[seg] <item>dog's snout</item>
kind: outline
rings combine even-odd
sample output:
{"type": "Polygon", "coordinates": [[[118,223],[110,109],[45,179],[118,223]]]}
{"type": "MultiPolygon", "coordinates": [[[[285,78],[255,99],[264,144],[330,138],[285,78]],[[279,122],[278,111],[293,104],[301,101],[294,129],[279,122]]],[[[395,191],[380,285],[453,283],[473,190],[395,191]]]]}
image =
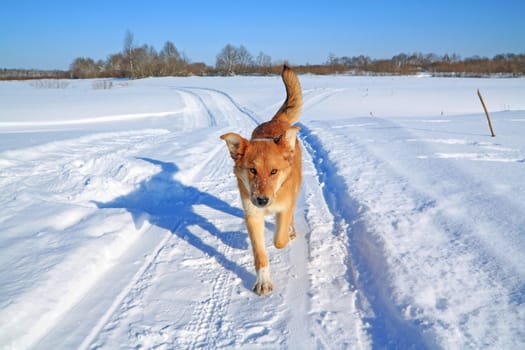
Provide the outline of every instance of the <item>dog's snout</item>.
{"type": "Polygon", "coordinates": [[[260,196],[256,198],[256,201],[258,206],[263,207],[267,205],[269,201],[269,198],[265,196],[260,196]]]}

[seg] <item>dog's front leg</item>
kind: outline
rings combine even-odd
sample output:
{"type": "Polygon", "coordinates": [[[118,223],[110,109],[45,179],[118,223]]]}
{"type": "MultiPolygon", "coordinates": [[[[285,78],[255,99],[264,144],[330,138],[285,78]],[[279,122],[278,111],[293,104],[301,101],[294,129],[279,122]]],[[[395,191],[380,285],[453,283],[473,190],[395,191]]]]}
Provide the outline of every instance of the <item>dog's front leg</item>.
{"type": "Polygon", "coordinates": [[[276,230],[274,238],[274,244],[276,248],[281,249],[285,247],[289,243],[290,239],[295,239],[295,235],[296,237],[293,221],[294,206],[292,206],[284,211],[276,213],[276,230]]]}
{"type": "Polygon", "coordinates": [[[268,293],[273,289],[273,285],[270,279],[269,264],[268,258],[266,253],[264,235],[264,214],[261,212],[252,212],[246,216],[246,222],[252,246],[257,277],[253,290],[259,295],[263,295],[268,293]]]}

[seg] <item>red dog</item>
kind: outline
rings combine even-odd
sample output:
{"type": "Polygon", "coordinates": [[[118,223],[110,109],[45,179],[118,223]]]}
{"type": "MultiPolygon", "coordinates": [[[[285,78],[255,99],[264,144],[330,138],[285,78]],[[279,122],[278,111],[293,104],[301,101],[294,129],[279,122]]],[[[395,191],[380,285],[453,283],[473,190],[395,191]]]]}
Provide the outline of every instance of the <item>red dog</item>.
{"type": "Polygon", "coordinates": [[[299,192],[301,183],[301,151],[297,135],[299,127],[291,125],[299,119],[302,103],[302,95],[299,80],[291,68],[284,66],[282,76],[287,95],[285,102],[270,121],[262,124],[255,128],[249,141],[235,133],[228,133],[220,136],[227,144],[231,156],[235,162],[234,168],[245,214],[245,220],[252,246],[257,277],[254,290],[257,294],[262,295],[270,292],[273,288],[270,276],[268,259],[265,248],[264,229],[264,216],[274,212],[276,216],[276,230],[274,238],[274,246],[279,249],[284,248],[296,236],[293,217],[297,196],[299,192]]]}

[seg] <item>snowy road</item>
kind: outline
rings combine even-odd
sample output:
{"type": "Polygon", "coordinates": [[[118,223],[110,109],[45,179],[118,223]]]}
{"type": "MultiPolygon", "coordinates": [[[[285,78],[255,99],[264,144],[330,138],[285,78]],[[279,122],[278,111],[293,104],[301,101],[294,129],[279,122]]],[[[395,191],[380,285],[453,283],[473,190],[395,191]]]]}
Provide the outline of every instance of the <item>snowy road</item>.
{"type": "Polygon", "coordinates": [[[443,113],[444,92],[452,83],[462,96],[472,80],[421,79],[399,78],[395,80],[301,77],[305,92],[301,134],[304,178],[296,215],[298,238],[282,251],[272,247],[273,221],[267,222],[267,242],[275,289],[269,296],[259,297],[250,290],[255,280],[252,258],[229,154],[219,136],[232,131],[248,136],[256,124],[269,118],[285,97],[278,78],[230,78],[146,79],[106,91],[91,91],[86,81],[63,91],[34,90],[23,83],[1,83],[0,94],[12,103],[0,110],[0,202],[3,208],[0,219],[0,347],[20,349],[169,348],[299,348],[303,349],[434,348],[518,348],[525,344],[525,278],[524,259],[525,165],[524,80],[483,80],[494,99],[506,107],[495,115],[498,139],[491,139],[469,104],[452,98],[450,114],[443,113]],[[403,100],[420,97],[415,109],[403,111],[403,100]],[[390,116],[381,104],[398,94],[390,116]],[[27,99],[26,107],[17,109],[20,97],[27,99]],[[150,103],[146,112],[137,95],[150,103]],[[86,113],[85,99],[93,102],[86,113]]]}

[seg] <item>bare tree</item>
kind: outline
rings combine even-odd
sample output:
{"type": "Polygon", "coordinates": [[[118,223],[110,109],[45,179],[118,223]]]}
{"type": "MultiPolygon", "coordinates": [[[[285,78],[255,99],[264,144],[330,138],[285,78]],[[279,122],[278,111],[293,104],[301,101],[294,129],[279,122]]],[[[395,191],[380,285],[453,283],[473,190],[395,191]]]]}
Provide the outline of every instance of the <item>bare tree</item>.
{"type": "Polygon", "coordinates": [[[238,55],[238,67],[237,71],[243,73],[244,73],[248,72],[249,68],[253,66],[254,62],[253,57],[246,48],[242,45],[237,49],[238,55]]]}
{"type": "Polygon", "coordinates": [[[133,55],[134,45],[134,38],[133,33],[132,33],[128,30],[126,33],[124,41],[124,52],[129,62],[130,68],[130,78],[134,78],[135,74],[134,73],[134,59],[133,55]]]}
{"type": "Polygon", "coordinates": [[[271,72],[272,64],[271,56],[268,55],[261,51],[258,55],[256,59],[255,63],[258,69],[259,73],[266,74],[272,73],[271,72]]]}
{"type": "Polygon", "coordinates": [[[329,53],[328,59],[326,63],[326,65],[333,66],[340,64],[340,58],[336,56],[332,51],[331,53],[329,53]]]}
{"type": "Polygon", "coordinates": [[[240,59],[239,56],[239,52],[237,48],[230,44],[227,44],[216,57],[216,69],[221,73],[227,75],[231,75],[235,74],[235,69],[238,64],[240,59]]]}
{"type": "Polygon", "coordinates": [[[166,44],[165,42],[162,52],[161,50],[161,55],[179,60],[181,60],[181,56],[176,47],[171,41],[166,41],[166,44]]]}
{"type": "Polygon", "coordinates": [[[260,67],[271,67],[272,63],[271,56],[266,54],[265,53],[261,51],[258,55],[256,61],[256,65],[258,65],[260,67]]]}
{"type": "Polygon", "coordinates": [[[160,59],[162,62],[162,71],[161,75],[179,75],[183,72],[185,64],[185,60],[184,60],[174,44],[171,41],[167,41],[164,46],[162,51],[160,53],[160,59]]]}

